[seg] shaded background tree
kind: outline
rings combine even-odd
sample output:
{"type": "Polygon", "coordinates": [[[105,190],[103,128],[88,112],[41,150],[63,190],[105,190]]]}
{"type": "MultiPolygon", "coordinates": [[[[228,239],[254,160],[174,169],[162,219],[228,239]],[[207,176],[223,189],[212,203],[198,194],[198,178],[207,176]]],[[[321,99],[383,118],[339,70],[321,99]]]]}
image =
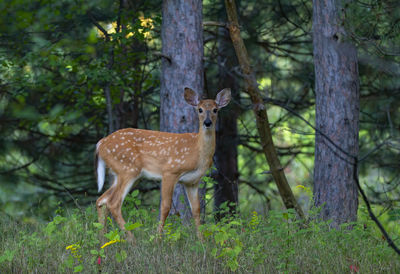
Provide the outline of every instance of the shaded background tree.
{"type": "Polygon", "coordinates": [[[315,69],[316,113],[316,130],[314,176],[314,193],[315,205],[322,207],[320,217],[325,220],[332,220],[331,226],[337,227],[341,224],[356,221],[358,205],[358,192],[354,176],[356,165],[355,159],[358,155],[359,109],[359,87],[357,53],[355,46],[347,41],[347,33],[340,22],[341,14],[341,2],[333,0],[323,2],[313,1],[313,36],[315,69]]]}

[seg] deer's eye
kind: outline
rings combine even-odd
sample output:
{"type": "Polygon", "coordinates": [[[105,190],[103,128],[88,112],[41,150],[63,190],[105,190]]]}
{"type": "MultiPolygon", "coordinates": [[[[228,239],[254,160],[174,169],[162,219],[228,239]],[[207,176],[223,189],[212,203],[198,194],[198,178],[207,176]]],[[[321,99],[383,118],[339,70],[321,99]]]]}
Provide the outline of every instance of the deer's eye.
{"type": "Polygon", "coordinates": [[[214,108],[213,111],[215,113],[217,113],[218,109],[217,111],[217,108],[214,108]]]}
{"type": "Polygon", "coordinates": [[[198,109],[199,113],[202,113],[204,111],[202,110],[204,109],[200,108],[198,109]]]}

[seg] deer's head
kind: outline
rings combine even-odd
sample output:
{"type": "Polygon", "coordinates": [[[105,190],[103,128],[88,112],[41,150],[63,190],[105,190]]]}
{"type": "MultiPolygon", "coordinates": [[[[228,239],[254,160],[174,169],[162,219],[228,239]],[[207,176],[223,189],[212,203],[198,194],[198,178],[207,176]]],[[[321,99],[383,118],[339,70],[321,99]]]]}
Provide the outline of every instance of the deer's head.
{"type": "Polygon", "coordinates": [[[200,100],[196,92],[186,86],[184,94],[184,97],[187,103],[197,108],[198,115],[199,119],[199,123],[205,130],[215,129],[215,126],[217,119],[218,110],[226,106],[230,102],[231,98],[231,90],[228,88],[221,90],[217,95],[215,100],[209,99],[204,100],[200,100]]]}

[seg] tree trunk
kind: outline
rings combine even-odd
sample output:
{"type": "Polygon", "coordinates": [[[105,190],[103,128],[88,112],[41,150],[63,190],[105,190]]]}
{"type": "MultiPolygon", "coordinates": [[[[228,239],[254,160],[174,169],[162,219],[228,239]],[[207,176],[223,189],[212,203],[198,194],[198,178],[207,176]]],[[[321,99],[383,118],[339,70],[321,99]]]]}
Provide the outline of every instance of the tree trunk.
{"type": "Polygon", "coordinates": [[[226,28],[221,27],[219,30],[218,55],[219,79],[219,86],[218,90],[225,88],[231,88],[232,92],[233,102],[229,105],[227,110],[219,113],[216,134],[216,140],[215,165],[217,169],[215,178],[217,182],[214,186],[214,205],[215,219],[218,221],[226,215],[225,212],[220,210],[223,203],[228,203],[229,213],[232,214],[236,212],[238,201],[238,180],[237,151],[238,140],[237,131],[237,119],[240,111],[235,103],[239,101],[239,88],[237,84],[236,77],[230,73],[234,65],[235,55],[229,37],[229,33],[226,28]]]}
{"type": "Polygon", "coordinates": [[[262,98],[258,89],[258,85],[254,74],[251,68],[249,59],[246,48],[240,34],[238,19],[235,2],[234,0],[225,0],[225,5],[228,17],[230,34],[235,50],[244,78],[246,85],[246,91],[249,95],[253,104],[253,110],[255,114],[257,127],[263,151],[269,165],[271,173],[273,177],[286,208],[294,208],[300,217],[304,219],[304,214],[301,208],[297,202],[289,185],[278,157],[273,142],[267,114],[262,98]]]}
{"type": "Polygon", "coordinates": [[[356,47],[343,39],[346,34],[342,26],[340,10],[341,1],[337,0],[318,1],[314,0],[313,31],[314,58],[315,68],[316,112],[316,126],[314,180],[314,197],[316,206],[322,206],[320,217],[325,220],[332,219],[331,227],[338,227],[341,223],[355,221],[357,216],[358,198],[357,188],[354,178],[354,157],[358,155],[359,109],[359,88],[357,54],[356,47]]]}
{"type": "MultiPolygon", "coordinates": [[[[162,62],[161,85],[160,96],[161,94],[160,127],[161,131],[182,133],[187,132],[196,132],[198,129],[198,118],[194,108],[186,103],[183,96],[184,88],[189,87],[197,92],[201,97],[203,90],[203,42],[202,19],[202,1],[198,0],[164,0],[162,8],[162,54],[169,57],[171,62],[164,58],[162,62]]],[[[170,214],[178,214],[186,222],[190,219],[191,215],[190,207],[183,187],[178,183],[173,196],[173,202],[170,214]]]]}

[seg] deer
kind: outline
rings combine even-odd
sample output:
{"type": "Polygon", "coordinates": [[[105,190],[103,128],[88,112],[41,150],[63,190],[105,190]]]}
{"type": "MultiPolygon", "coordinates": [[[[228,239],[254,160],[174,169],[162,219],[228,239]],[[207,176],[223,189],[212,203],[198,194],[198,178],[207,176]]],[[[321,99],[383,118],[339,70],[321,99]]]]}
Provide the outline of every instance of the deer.
{"type": "Polygon", "coordinates": [[[161,200],[158,229],[158,235],[162,234],[165,222],[171,208],[173,192],[175,187],[178,182],[183,185],[188,198],[198,235],[201,239],[199,228],[200,224],[200,202],[198,189],[200,180],[211,166],[216,144],[215,127],[219,110],[229,104],[231,97],[231,91],[227,88],[220,91],[216,96],[215,100],[210,99],[200,100],[196,92],[186,86],[184,90],[184,98],[186,102],[197,109],[199,124],[198,133],[173,133],[149,130],[130,128],[121,129],[101,139],[96,145],[95,158],[95,163],[98,191],[101,192],[105,181],[106,169],[113,175],[112,185],[97,199],[96,204],[99,222],[103,227],[101,234],[105,234],[107,213],[110,213],[121,229],[127,233],[128,240],[134,241],[133,234],[125,229],[125,222],[121,210],[123,202],[126,196],[142,177],[161,180],[161,200]]]}

